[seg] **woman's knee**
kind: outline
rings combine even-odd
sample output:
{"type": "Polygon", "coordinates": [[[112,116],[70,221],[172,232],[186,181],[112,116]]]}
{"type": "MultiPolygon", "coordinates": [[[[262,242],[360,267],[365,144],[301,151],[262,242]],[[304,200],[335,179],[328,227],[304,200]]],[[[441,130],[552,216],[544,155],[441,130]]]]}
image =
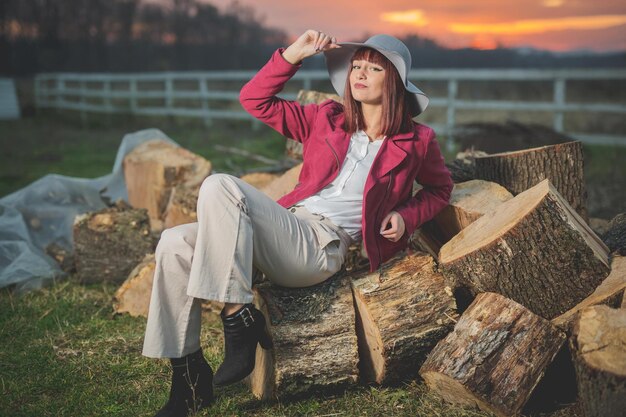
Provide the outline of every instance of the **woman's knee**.
{"type": "Polygon", "coordinates": [[[156,259],[160,259],[165,255],[169,255],[176,254],[181,255],[193,250],[185,238],[184,228],[180,226],[176,226],[171,228],[166,229],[162,232],[155,251],[155,255],[156,259]]]}
{"type": "Polygon", "coordinates": [[[199,195],[202,196],[208,196],[217,194],[222,193],[226,190],[225,185],[228,183],[233,181],[231,175],[221,173],[217,173],[211,175],[204,179],[200,188],[199,195]]]}

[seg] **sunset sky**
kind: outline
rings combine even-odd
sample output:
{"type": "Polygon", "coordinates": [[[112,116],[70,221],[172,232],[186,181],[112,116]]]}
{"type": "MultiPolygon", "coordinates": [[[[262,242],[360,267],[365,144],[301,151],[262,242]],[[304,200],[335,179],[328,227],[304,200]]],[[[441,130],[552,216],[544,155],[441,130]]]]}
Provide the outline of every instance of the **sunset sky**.
{"type": "MultiPolygon", "coordinates": [[[[626,50],[626,0],[532,0],[512,2],[500,0],[365,0],[357,1],[323,0],[304,1],[292,0],[239,0],[240,4],[251,6],[259,17],[263,17],[266,25],[283,29],[293,37],[309,29],[318,29],[336,36],[340,40],[363,40],[364,34],[386,33],[396,35],[412,33],[431,38],[447,48],[472,47],[490,50],[499,44],[508,47],[532,47],[557,51],[588,49],[599,51],[626,50]]],[[[233,0],[207,0],[221,9],[233,0]]]]}

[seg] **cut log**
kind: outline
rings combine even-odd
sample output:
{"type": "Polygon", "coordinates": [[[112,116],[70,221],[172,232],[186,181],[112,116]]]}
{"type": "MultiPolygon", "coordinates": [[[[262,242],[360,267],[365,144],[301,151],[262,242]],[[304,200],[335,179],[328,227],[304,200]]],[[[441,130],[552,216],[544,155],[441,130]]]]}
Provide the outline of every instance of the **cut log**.
{"type": "Polygon", "coordinates": [[[239,178],[242,180],[258,189],[261,189],[269,184],[279,177],[279,175],[273,173],[261,172],[256,172],[252,173],[249,173],[242,176],[239,178]]]}
{"type": "Polygon", "coordinates": [[[355,384],[357,380],[358,347],[354,325],[355,319],[350,283],[347,278],[334,277],[315,287],[288,289],[262,284],[255,288],[255,304],[265,314],[274,345],[272,351],[257,347],[255,368],[248,380],[254,395],[262,399],[275,399],[294,398],[327,392],[336,392],[355,384]]]}
{"type": "Polygon", "coordinates": [[[302,168],[302,164],[299,164],[289,170],[260,190],[271,198],[277,200],[293,190],[298,182],[299,176],[302,168]]]}
{"type": "Polygon", "coordinates": [[[199,191],[199,187],[190,188],[183,185],[173,187],[171,192],[167,207],[163,215],[164,220],[163,225],[164,228],[169,228],[183,224],[197,222],[197,203],[199,191]]]}
{"type": "Polygon", "coordinates": [[[431,256],[424,254],[415,254],[386,263],[383,268],[381,277],[378,272],[358,275],[353,278],[352,286],[357,312],[356,326],[359,343],[359,367],[361,383],[393,384],[417,378],[420,367],[433,347],[452,330],[458,318],[455,301],[450,288],[445,286],[443,276],[435,271],[435,264],[431,256]]]}
{"type": "Polygon", "coordinates": [[[570,342],[570,347],[576,370],[580,401],[586,417],[623,417],[626,409],[626,309],[615,309],[605,306],[593,306],[584,310],[576,324],[570,342]]]}
{"type": "Polygon", "coordinates": [[[559,192],[585,221],[587,221],[587,212],[586,205],[587,195],[583,173],[583,156],[582,143],[578,141],[563,143],[519,151],[492,154],[475,159],[475,178],[495,182],[503,186],[516,195],[534,186],[544,179],[549,179],[559,192]]]}
{"type": "Polygon", "coordinates": [[[183,148],[161,140],[155,140],[146,142],[138,146],[125,157],[123,162],[124,174],[128,192],[129,203],[134,207],[147,209],[151,220],[158,223],[162,218],[174,186],[185,185],[191,189],[199,188],[202,182],[211,172],[211,163],[203,158],[183,148]]]}
{"type": "Polygon", "coordinates": [[[577,305],[565,313],[553,319],[552,323],[556,326],[566,331],[570,330],[579,312],[590,306],[601,304],[607,305],[611,307],[620,307],[626,286],[626,257],[618,256],[614,256],[611,262],[611,271],[609,275],[596,289],[592,294],[577,305]]]}
{"type": "Polygon", "coordinates": [[[518,302],[544,318],[551,319],[565,312],[590,295],[610,272],[607,248],[582,219],[563,198],[547,179],[534,187],[503,203],[467,227],[442,247],[439,258],[444,275],[453,287],[465,286],[474,294],[481,292],[497,292],[518,302]]]}
{"type": "Polygon", "coordinates": [[[441,247],[467,226],[479,218],[485,213],[490,211],[503,202],[513,198],[512,194],[503,187],[495,183],[481,180],[473,180],[455,184],[451,196],[449,203],[435,218],[427,222],[415,231],[411,238],[411,242],[416,245],[415,249],[421,249],[437,259],[441,247]]]}
{"type": "Polygon", "coordinates": [[[90,283],[106,281],[123,282],[134,267],[142,260],[146,253],[153,253],[155,249],[155,242],[150,232],[150,224],[146,209],[134,209],[119,202],[116,206],[76,217],[73,228],[76,268],[79,280],[83,283],[90,283]]]}
{"type": "MultiPolygon", "coordinates": [[[[341,97],[335,94],[324,93],[316,91],[304,90],[300,90],[296,99],[301,105],[314,104],[319,104],[329,99],[332,99],[340,103],[343,102],[341,97]]],[[[292,139],[288,138],[286,141],[286,155],[291,158],[299,160],[303,159],[302,153],[303,149],[302,144],[292,139]]]]}
{"type": "Polygon", "coordinates": [[[626,256],[626,213],[621,213],[614,217],[607,226],[607,231],[602,236],[603,240],[611,253],[617,253],[623,256],[626,256]]]}
{"type": "Polygon", "coordinates": [[[46,254],[54,259],[59,265],[62,271],[69,273],[75,273],[75,264],[74,253],[71,252],[55,242],[54,242],[46,246],[45,251],[46,254]]]}
{"type": "Polygon", "coordinates": [[[114,295],[113,306],[115,313],[128,313],[134,317],[142,316],[147,318],[149,307],[156,263],[154,254],[147,254],[135,268],[131,272],[126,280],[114,295]]]}
{"type": "Polygon", "coordinates": [[[456,158],[450,163],[446,163],[446,166],[449,170],[454,183],[459,183],[469,181],[475,179],[475,158],[481,156],[489,155],[485,152],[471,148],[461,152],[457,153],[456,158]]]}
{"type": "Polygon", "coordinates": [[[420,373],[428,387],[448,402],[479,408],[501,416],[519,415],[525,403],[565,340],[565,335],[550,323],[513,301],[495,293],[483,293],[478,295],[462,316],[452,332],[435,347],[422,367],[420,373]]]}

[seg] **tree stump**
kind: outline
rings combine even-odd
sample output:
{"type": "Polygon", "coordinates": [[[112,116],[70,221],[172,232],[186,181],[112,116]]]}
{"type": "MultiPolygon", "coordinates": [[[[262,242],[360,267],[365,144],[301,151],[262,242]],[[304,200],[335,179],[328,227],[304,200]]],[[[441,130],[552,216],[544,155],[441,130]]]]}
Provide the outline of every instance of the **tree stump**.
{"type": "Polygon", "coordinates": [[[570,341],[570,347],[576,370],[580,401],[586,417],[622,417],[626,409],[626,309],[615,309],[605,306],[593,306],[582,311],[580,318],[574,327],[574,331],[570,341]]]}
{"type": "Polygon", "coordinates": [[[479,295],[461,317],[453,331],[435,347],[420,370],[420,374],[429,388],[449,402],[469,406],[473,406],[500,416],[518,415],[542,376],[546,367],[553,359],[565,340],[565,335],[550,323],[513,301],[495,293],[483,293],[479,295]]]}
{"type": "Polygon", "coordinates": [[[255,287],[255,305],[265,314],[274,345],[272,351],[257,347],[255,369],[248,379],[253,394],[260,399],[276,399],[295,398],[327,392],[336,392],[354,384],[357,380],[358,349],[356,332],[354,327],[355,317],[349,279],[334,277],[321,284],[309,288],[288,289],[272,286],[265,283],[255,287]]]}
{"type": "Polygon", "coordinates": [[[364,273],[353,278],[352,287],[357,313],[356,322],[360,359],[359,368],[361,381],[366,383],[391,384],[416,378],[421,365],[432,348],[451,331],[458,317],[455,301],[450,288],[445,286],[443,276],[435,271],[435,265],[431,256],[423,254],[415,254],[384,264],[382,277],[377,273],[364,273]]]}
{"type": "Polygon", "coordinates": [[[163,215],[164,220],[163,225],[164,228],[170,228],[182,224],[197,222],[197,203],[199,191],[199,187],[192,188],[182,185],[172,188],[167,207],[163,215]]]}
{"type": "Polygon", "coordinates": [[[564,330],[569,332],[579,312],[590,306],[601,304],[607,305],[613,307],[620,307],[626,288],[626,257],[618,256],[614,256],[611,262],[611,271],[609,275],[596,289],[590,296],[586,298],[574,307],[563,314],[553,319],[552,323],[556,326],[564,330]]]}
{"type": "Polygon", "coordinates": [[[150,233],[150,222],[145,209],[133,209],[124,204],[119,204],[114,207],[82,215],[76,217],[73,228],[76,268],[79,280],[83,283],[90,283],[106,281],[123,282],[134,267],[142,260],[146,253],[153,253],[155,249],[155,243],[150,233]]]}
{"type": "Polygon", "coordinates": [[[159,223],[162,219],[172,190],[175,186],[184,185],[192,189],[199,188],[202,182],[211,172],[211,163],[203,158],[183,148],[161,140],[152,140],[138,146],[124,158],[123,164],[125,180],[127,186],[129,203],[134,207],[147,209],[152,222],[159,223]]]}
{"type": "Polygon", "coordinates": [[[498,153],[476,158],[475,163],[475,178],[495,182],[503,186],[516,195],[534,186],[545,179],[549,179],[559,192],[585,221],[587,221],[587,214],[586,203],[587,195],[583,173],[583,156],[582,143],[578,141],[569,142],[518,151],[498,153]]]}
{"type": "Polygon", "coordinates": [[[417,246],[437,259],[441,247],[467,226],[479,218],[485,213],[492,210],[503,202],[514,197],[503,187],[495,183],[479,180],[472,180],[454,185],[449,204],[433,219],[427,222],[414,232],[411,239],[417,246]]]}
{"type": "Polygon", "coordinates": [[[453,287],[465,286],[474,294],[481,292],[497,292],[518,302],[544,318],[551,319],[565,312],[590,295],[610,272],[607,248],[583,220],[560,195],[547,179],[530,189],[503,203],[468,226],[442,247],[440,253],[440,261],[444,275],[453,287]]]}
{"type": "Polygon", "coordinates": [[[126,280],[114,295],[113,308],[117,314],[128,313],[134,317],[142,316],[147,318],[151,296],[154,275],[156,263],[154,254],[147,254],[135,268],[131,272],[126,280]]]}

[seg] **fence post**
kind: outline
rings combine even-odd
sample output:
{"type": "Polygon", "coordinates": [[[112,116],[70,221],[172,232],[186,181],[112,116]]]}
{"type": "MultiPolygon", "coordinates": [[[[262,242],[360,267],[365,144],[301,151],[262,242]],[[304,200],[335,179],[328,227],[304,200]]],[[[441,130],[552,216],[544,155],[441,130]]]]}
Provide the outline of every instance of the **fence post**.
{"type": "Polygon", "coordinates": [[[63,96],[65,89],[65,80],[59,77],[60,78],[56,78],[56,94],[57,94],[55,102],[56,102],[56,114],[60,114],[63,107],[63,96]]]}
{"type": "Polygon", "coordinates": [[[213,122],[212,118],[210,116],[210,108],[208,103],[209,99],[208,94],[208,80],[205,78],[201,78],[197,81],[199,81],[201,96],[201,101],[203,112],[203,119],[205,127],[209,127],[212,126],[213,122]]]}
{"type": "Polygon", "coordinates": [[[87,121],[86,111],[85,109],[86,103],[85,98],[86,92],[85,81],[84,79],[80,79],[80,103],[81,107],[80,114],[81,123],[83,128],[86,127],[87,121]]]}
{"type": "Polygon", "coordinates": [[[133,77],[134,78],[130,78],[129,83],[129,87],[130,97],[129,104],[131,112],[133,116],[137,113],[138,108],[137,95],[137,79],[133,77]]]}
{"type": "Polygon", "coordinates": [[[168,116],[172,116],[173,100],[173,81],[170,75],[168,74],[166,75],[165,84],[165,102],[168,116]]]}
{"type": "Polygon", "coordinates": [[[455,102],[457,94],[458,88],[458,79],[449,79],[448,82],[447,112],[446,125],[446,149],[450,152],[454,150],[454,140],[455,118],[456,109],[455,108],[455,102]]]}
{"type": "Polygon", "coordinates": [[[34,85],[35,107],[35,112],[38,116],[39,115],[41,106],[41,86],[40,84],[41,80],[40,76],[35,76],[34,81],[34,85]]]}
{"type": "Polygon", "coordinates": [[[561,78],[556,78],[554,81],[554,103],[557,108],[554,112],[553,125],[554,130],[558,132],[563,132],[564,126],[564,116],[563,107],[565,103],[565,79],[561,78]]]}

